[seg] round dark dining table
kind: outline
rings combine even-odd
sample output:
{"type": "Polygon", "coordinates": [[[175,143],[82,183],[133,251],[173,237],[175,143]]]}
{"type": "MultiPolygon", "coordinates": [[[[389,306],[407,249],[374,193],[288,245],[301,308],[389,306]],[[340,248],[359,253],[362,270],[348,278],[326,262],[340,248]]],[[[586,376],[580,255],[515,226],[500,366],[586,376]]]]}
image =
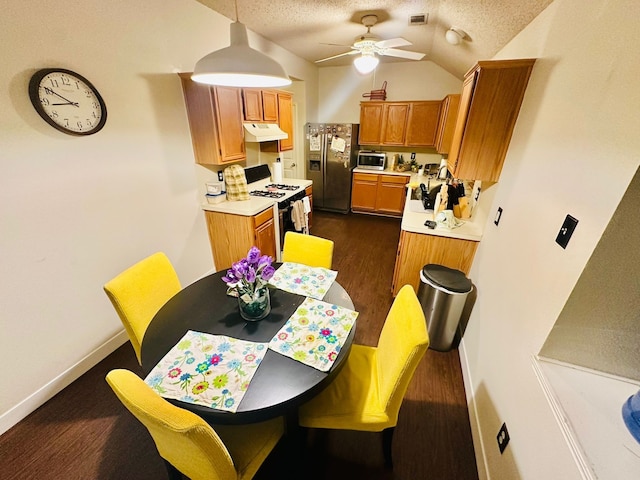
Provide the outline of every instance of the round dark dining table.
{"type": "MultiPolygon", "coordinates": [[[[257,342],[269,342],[305,299],[305,297],[270,287],[271,301],[271,313],[261,321],[247,323],[239,314],[237,298],[226,295],[227,285],[221,280],[226,270],[211,274],[184,288],[167,302],[153,318],[144,335],[141,348],[142,370],[146,376],[168,352],[189,330],[232,337],[243,340],[257,342]]],[[[253,377],[245,394],[240,403],[236,412],[230,412],[168,398],[171,403],[191,411],[213,424],[241,424],[261,422],[278,416],[286,416],[291,421],[297,422],[297,407],[312,398],[327,386],[344,365],[349,353],[356,329],[355,323],[331,369],[324,372],[268,349],[253,377]]],[[[353,304],[347,292],[335,281],[322,301],[354,310],[353,304]]]]}

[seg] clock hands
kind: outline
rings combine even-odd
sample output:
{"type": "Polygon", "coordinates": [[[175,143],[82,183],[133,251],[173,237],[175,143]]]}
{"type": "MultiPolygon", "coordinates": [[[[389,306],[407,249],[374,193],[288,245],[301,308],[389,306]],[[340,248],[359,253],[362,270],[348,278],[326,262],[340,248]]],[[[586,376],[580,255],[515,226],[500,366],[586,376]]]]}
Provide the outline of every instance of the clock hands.
{"type": "Polygon", "coordinates": [[[57,96],[64,100],[65,100],[66,103],[56,103],[51,105],[72,105],[79,108],[79,106],[78,102],[73,102],[70,100],[59,94],[53,90],[47,87],[44,88],[46,94],[52,94],[57,96]]]}

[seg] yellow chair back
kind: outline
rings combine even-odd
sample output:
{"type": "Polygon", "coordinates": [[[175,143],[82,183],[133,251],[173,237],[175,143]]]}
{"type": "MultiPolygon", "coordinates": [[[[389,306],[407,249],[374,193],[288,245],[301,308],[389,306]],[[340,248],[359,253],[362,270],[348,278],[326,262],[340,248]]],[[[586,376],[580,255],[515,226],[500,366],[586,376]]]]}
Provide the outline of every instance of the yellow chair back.
{"type": "Polygon", "coordinates": [[[282,262],[289,262],[298,263],[314,267],[321,267],[331,269],[332,263],[332,258],[334,246],[334,242],[330,240],[315,236],[302,234],[290,231],[285,233],[285,235],[282,258],[282,262]]]}
{"type": "Polygon", "coordinates": [[[410,285],[404,285],[398,293],[388,314],[381,332],[377,348],[377,368],[379,396],[380,405],[385,409],[388,416],[396,423],[400,407],[409,384],[418,365],[429,345],[429,340],[424,313],[413,289],[410,285]]]}
{"type": "Polygon", "coordinates": [[[164,253],[158,252],[142,260],[129,268],[104,285],[105,290],[126,330],[139,362],[141,364],[141,345],[144,334],[153,317],[164,304],[181,289],[180,281],[171,263],[164,253]]]}
{"type": "Polygon", "coordinates": [[[161,456],[181,472],[192,480],[230,480],[238,477],[232,458],[219,436],[202,418],[193,413],[171,404],[158,395],[135,374],[127,370],[118,369],[108,373],[106,379],[116,395],[124,405],[149,431],[161,456]]]}

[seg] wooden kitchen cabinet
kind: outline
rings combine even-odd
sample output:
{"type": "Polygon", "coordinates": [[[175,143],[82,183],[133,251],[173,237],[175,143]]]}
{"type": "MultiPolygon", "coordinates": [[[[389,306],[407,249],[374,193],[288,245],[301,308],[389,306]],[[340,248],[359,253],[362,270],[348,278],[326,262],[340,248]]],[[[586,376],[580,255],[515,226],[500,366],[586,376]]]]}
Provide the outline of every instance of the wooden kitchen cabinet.
{"type": "Polygon", "coordinates": [[[407,123],[410,107],[410,103],[385,103],[383,106],[382,131],[382,145],[397,146],[405,146],[407,127],[407,123]]]}
{"type": "MultiPolygon", "coordinates": [[[[277,122],[281,130],[289,134],[287,139],[270,142],[265,142],[260,144],[260,150],[266,152],[280,152],[293,150],[294,143],[293,134],[293,98],[291,93],[282,91],[276,91],[275,101],[277,102],[277,122]]],[[[263,106],[266,110],[266,103],[263,103],[263,106]]],[[[263,95],[268,92],[263,91],[263,95]]],[[[267,93],[275,93],[271,91],[267,93]]]]}
{"type": "Polygon", "coordinates": [[[448,159],[448,169],[455,178],[484,180],[494,182],[498,181],[520,108],[535,59],[521,59],[517,60],[479,61],[465,76],[456,123],[448,159]]]}
{"type": "Polygon", "coordinates": [[[398,175],[371,174],[365,173],[354,173],[352,183],[352,196],[351,209],[355,212],[365,212],[396,216],[401,216],[403,212],[406,195],[406,185],[411,177],[398,175]]]}
{"type": "Polygon", "coordinates": [[[412,285],[417,294],[420,283],[419,273],[426,264],[437,264],[462,271],[468,275],[479,242],[474,241],[409,232],[403,230],[400,237],[393,277],[392,292],[394,297],[405,284],[412,285]]]}
{"type": "Polygon", "coordinates": [[[433,147],[435,143],[440,107],[440,101],[409,101],[407,102],[362,102],[360,116],[359,145],[368,145],[401,146],[414,147],[433,147]]]}
{"type": "Polygon", "coordinates": [[[435,146],[436,142],[436,136],[441,105],[441,101],[423,101],[419,102],[411,102],[407,121],[406,136],[404,145],[409,147],[414,146],[435,146]]]}
{"type": "Polygon", "coordinates": [[[242,91],[244,111],[244,120],[248,122],[261,122],[278,123],[278,110],[277,91],[264,90],[253,88],[244,88],[242,91]]]}
{"type": "Polygon", "coordinates": [[[450,151],[453,135],[455,130],[456,122],[460,101],[460,94],[452,94],[447,96],[443,99],[441,104],[435,145],[436,151],[441,154],[448,154],[450,151]]]}
{"type": "Polygon", "coordinates": [[[288,138],[283,140],[278,141],[278,150],[279,152],[292,150],[294,145],[293,134],[293,106],[292,95],[288,93],[278,92],[277,94],[278,116],[278,122],[281,129],[288,134],[288,138]]]}
{"type": "Polygon", "coordinates": [[[243,107],[241,90],[233,87],[210,86],[191,81],[191,73],[179,73],[181,80],[187,113],[195,159],[197,163],[207,165],[222,165],[246,160],[246,155],[244,142],[243,121],[243,107]]]}
{"type": "Polygon", "coordinates": [[[382,141],[383,102],[366,102],[361,104],[360,117],[359,142],[360,145],[381,145],[382,141]]]}
{"type": "Polygon", "coordinates": [[[252,217],[218,212],[205,211],[206,220],[210,243],[216,269],[221,270],[228,269],[233,263],[246,256],[250,248],[255,245],[260,249],[262,254],[276,258],[275,228],[272,206],[252,217]]]}

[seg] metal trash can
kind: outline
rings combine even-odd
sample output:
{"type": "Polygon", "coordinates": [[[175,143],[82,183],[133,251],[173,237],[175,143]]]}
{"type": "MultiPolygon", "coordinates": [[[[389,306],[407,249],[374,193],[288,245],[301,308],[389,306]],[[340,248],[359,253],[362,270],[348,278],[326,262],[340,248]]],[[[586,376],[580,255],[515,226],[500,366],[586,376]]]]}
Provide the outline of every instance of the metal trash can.
{"type": "Polygon", "coordinates": [[[429,348],[443,352],[451,350],[453,342],[467,297],[473,288],[471,282],[463,272],[440,265],[434,264],[426,264],[420,272],[421,282],[418,291],[418,298],[425,314],[430,342],[429,348]]]}

